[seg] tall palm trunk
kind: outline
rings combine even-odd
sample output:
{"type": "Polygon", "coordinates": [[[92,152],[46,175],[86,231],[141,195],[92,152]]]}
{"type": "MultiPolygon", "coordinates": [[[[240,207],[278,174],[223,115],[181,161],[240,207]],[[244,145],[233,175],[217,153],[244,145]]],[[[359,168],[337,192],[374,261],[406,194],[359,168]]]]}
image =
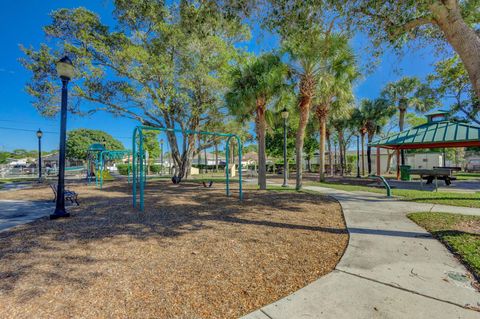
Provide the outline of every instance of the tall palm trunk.
{"type": "MultiPolygon", "coordinates": [[[[405,100],[400,100],[399,111],[399,128],[400,132],[403,132],[404,128],[405,117],[407,109],[406,102],[405,100]]],[[[405,165],[405,155],[404,150],[401,150],[401,164],[404,165],[405,165]]]]}
{"type": "Polygon", "coordinates": [[[312,96],[306,94],[302,94],[299,104],[300,117],[299,120],[299,126],[297,130],[295,147],[296,149],[296,189],[299,190],[302,188],[303,168],[303,155],[304,137],[306,128],[308,121],[310,107],[312,96]]]}
{"type": "Polygon", "coordinates": [[[258,185],[261,190],[266,190],[266,150],[265,139],[266,133],[265,102],[265,98],[259,98],[256,102],[257,122],[256,120],[257,128],[257,137],[259,150],[258,151],[258,161],[259,165],[258,180],[258,185]]]}
{"type": "Polygon", "coordinates": [[[344,158],[345,154],[344,153],[344,149],[343,144],[344,146],[344,140],[343,131],[341,130],[337,130],[338,134],[339,144],[339,148],[340,166],[340,172],[341,176],[344,176],[344,158]]]}
{"type": "MultiPolygon", "coordinates": [[[[368,169],[368,173],[370,176],[372,172],[371,151],[371,147],[370,145],[367,145],[367,155],[368,169]]],[[[372,142],[373,138],[373,133],[372,135],[369,131],[368,136],[368,144],[370,144],[372,142]]]]}
{"type": "Polygon", "coordinates": [[[319,152],[319,178],[320,182],[325,182],[325,151],[326,129],[326,121],[328,114],[328,107],[318,105],[316,111],[317,118],[319,122],[320,135],[319,152]]]}
{"type": "Polygon", "coordinates": [[[329,166],[330,174],[332,177],[334,172],[333,165],[333,157],[331,143],[330,135],[328,133],[326,137],[327,141],[327,145],[329,157],[329,166]]]}
{"type": "Polygon", "coordinates": [[[362,176],[366,175],[365,174],[365,154],[364,150],[365,138],[365,132],[363,129],[361,132],[361,158],[362,172],[362,176]]]}
{"type": "Polygon", "coordinates": [[[215,141],[215,167],[215,171],[218,172],[219,161],[218,154],[218,145],[215,141]]]}

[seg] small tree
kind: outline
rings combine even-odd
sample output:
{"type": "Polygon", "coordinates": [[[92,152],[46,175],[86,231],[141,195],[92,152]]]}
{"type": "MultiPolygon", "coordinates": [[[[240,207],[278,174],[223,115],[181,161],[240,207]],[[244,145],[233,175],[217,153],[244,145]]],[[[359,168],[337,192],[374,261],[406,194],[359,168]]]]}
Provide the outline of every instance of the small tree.
{"type": "Polygon", "coordinates": [[[119,141],[114,138],[109,134],[105,132],[100,130],[96,130],[88,129],[80,128],[82,129],[76,129],[68,132],[67,136],[66,145],[66,157],[71,160],[76,159],[86,160],[87,156],[87,151],[90,145],[97,143],[102,145],[108,150],[124,150],[124,145],[119,141]]]}

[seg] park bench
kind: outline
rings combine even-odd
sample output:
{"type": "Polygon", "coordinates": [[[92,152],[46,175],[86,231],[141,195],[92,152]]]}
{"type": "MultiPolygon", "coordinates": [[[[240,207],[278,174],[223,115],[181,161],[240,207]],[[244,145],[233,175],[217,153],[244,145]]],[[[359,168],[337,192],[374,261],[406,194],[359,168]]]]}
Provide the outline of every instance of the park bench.
{"type": "MultiPolygon", "coordinates": [[[[65,199],[71,201],[72,204],[75,203],[79,206],[78,199],[78,195],[76,192],[66,189],[65,188],[64,193],[65,199]]],[[[53,192],[55,197],[53,201],[55,202],[57,198],[57,185],[55,184],[50,184],[50,186],[53,192]]]]}

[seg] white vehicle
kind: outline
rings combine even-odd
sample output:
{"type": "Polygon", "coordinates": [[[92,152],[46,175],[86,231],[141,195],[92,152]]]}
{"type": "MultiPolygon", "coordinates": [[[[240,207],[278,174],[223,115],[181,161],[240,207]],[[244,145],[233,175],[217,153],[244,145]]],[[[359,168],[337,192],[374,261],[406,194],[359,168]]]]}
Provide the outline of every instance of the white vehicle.
{"type": "Polygon", "coordinates": [[[465,168],[467,172],[471,172],[480,171],[480,159],[478,158],[476,159],[470,159],[467,163],[465,168]]]}

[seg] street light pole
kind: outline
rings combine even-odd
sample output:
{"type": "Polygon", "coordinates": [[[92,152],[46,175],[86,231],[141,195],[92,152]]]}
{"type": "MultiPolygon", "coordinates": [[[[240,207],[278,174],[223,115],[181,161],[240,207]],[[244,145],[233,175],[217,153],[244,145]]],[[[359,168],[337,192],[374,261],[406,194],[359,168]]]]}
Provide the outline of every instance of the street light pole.
{"type": "Polygon", "coordinates": [[[70,59],[65,55],[57,64],[57,71],[61,79],[62,83],[61,115],[60,136],[59,168],[56,202],[56,207],[54,213],[50,215],[50,219],[56,219],[70,216],[70,214],[66,212],[65,208],[64,183],[65,174],[66,128],[67,113],[68,93],[68,83],[74,75],[73,65],[70,59]]]}
{"type": "Polygon", "coordinates": [[[41,146],[41,139],[43,135],[43,132],[39,129],[36,134],[38,138],[38,161],[37,165],[38,169],[38,182],[41,183],[42,179],[42,165],[41,146]]]}
{"type": "Polygon", "coordinates": [[[283,137],[284,141],[283,150],[283,167],[283,177],[284,181],[283,182],[282,187],[288,187],[288,171],[287,150],[287,121],[289,114],[286,108],[284,108],[281,113],[281,115],[284,121],[283,122],[283,137]]]}
{"type": "Polygon", "coordinates": [[[360,174],[360,143],[360,137],[357,133],[356,138],[357,136],[357,176],[355,177],[359,178],[361,177],[360,174]]]}

